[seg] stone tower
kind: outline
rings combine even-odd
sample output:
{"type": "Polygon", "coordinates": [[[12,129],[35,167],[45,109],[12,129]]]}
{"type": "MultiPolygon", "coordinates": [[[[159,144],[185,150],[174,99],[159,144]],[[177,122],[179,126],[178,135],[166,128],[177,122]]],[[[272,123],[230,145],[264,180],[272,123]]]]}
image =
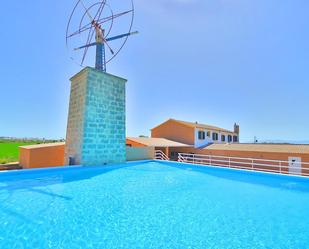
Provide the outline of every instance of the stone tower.
{"type": "Polygon", "coordinates": [[[87,67],[71,78],[71,90],[67,130],[65,156],[66,163],[73,165],[102,165],[108,163],[120,163],[126,161],[126,150],[125,103],[125,90],[127,80],[89,67],[87,67]]]}

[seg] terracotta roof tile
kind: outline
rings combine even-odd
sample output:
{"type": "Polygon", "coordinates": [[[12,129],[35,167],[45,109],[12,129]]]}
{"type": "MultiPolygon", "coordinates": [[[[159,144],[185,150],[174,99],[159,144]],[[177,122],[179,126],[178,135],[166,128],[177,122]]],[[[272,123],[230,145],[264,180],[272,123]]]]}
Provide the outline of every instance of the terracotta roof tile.
{"type": "Polygon", "coordinates": [[[203,149],[208,150],[218,150],[239,151],[244,151],[263,152],[267,152],[286,153],[294,153],[305,154],[309,154],[309,144],[278,144],[246,144],[242,143],[238,144],[234,143],[236,144],[213,144],[208,146],[203,149]]]}
{"type": "Polygon", "coordinates": [[[135,138],[131,137],[128,137],[127,139],[144,145],[152,147],[184,147],[191,146],[186,144],[185,144],[173,141],[163,138],[151,138],[139,137],[135,138]]]}
{"type": "Polygon", "coordinates": [[[19,148],[30,149],[36,149],[48,147],[59,146],[63,146],[66,144],[63,142],[59,142],[57,143],[53,143],[39,144],[31,145],[23,146],[19,146],[19,148]]]}
{"type": "Polygon", "coordinates": [[[188,126],[195,128],[197,128],[213,130],[221,132],[234,133],[233,131],[218,127],[210,125],[197,123],[184,121],[172,119],[169,119],[174,121],[185,125],[188,126]]]}

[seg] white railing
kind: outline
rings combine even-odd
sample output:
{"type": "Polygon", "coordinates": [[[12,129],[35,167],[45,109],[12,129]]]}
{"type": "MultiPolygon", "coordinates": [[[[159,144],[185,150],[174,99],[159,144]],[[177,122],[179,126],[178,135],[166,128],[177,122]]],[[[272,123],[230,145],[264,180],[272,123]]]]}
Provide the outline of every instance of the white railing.
{"type": "Polygon", "coordinates": [[[158,160],[168,161],[170,160],[168,156],[163,152],[160,150],[156,150],[155,153],[155,159],[158,160]]]}
{"type": "Polygon", "coordinates": [[[216,156],[208,155],[194,154],[182,153],[178,153],[178,162],[189,163],[204,165],[232,168],[260,171],[270,172],[283,174],[298,175],[309,176],[309,163],[305,162],[294,162],[294,167],[292,166],[290,161],[272,160],[264,159],[233,157],[216,156]]]}

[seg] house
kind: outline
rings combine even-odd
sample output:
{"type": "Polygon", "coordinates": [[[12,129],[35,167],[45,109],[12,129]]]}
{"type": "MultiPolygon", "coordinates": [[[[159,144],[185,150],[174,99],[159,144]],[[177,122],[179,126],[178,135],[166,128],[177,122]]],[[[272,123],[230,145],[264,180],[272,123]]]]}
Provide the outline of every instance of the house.
{"type": "Polygon", "coordinates": [[[193,146],[196,148],[201,148],[214,143],[239,143],[239,134],[240,130],[239,126],[235,122],[233,131],[218,127],[210,125],[183,121],[172,119],[170,119],[165,122],[157,126],[151,130],[151,138],[164,138],[193,146]]]}
{"type": "MultiPolygon", "coordinates": [[[[179,149],[188,148],[193,147],[189,145],[173,141],[163,138],[158,138],[138,137],[128,137],[126,140],[126,146],[129,147],[153,147],[156,151],[160,150],[161,151],[166,155],[171,155],[170,151],[176,151],[179,149]]],[[[176,154],[172,153],[172,156],[177,156],[176,154]]]]}
{"type": "Polygon", "coordinates": [[[303,144],[272,144],[268,143],[260,144],[239,143],[239,125],[235,124],[233,131],[228,130],[214,126],[171,119],[170,119],[151,130],[151,138],[127,138],[127,146],[136,147],[154,147],[156,150],[161,151],[171,160],[189,160],[189,162],[220,166],[232,167],[262,171],[282,173],[285,174],[298,174],[309,175],[309,145],[303,144]]]}

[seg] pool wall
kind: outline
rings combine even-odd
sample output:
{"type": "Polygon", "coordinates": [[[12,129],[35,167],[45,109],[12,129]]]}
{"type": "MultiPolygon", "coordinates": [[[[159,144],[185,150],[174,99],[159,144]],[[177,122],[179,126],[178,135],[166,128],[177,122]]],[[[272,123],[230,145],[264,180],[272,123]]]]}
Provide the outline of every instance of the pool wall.
{"type": "Polygon", "coordinates": [[[79,169],[114,169],[128,166],[128,167],[140,164],[155,162],[168,166],[172,166],[186,170],[195,170],[207,172],[212,173],[212,172],[243,175],[245,177],[259,176],[268,178],[271,182],[272,179],[279,179],[291,181],[306,182],[304,183],[309,184],[309,177],[302,176],[286,175],[268,172],[264,172],[256,171],[241,169],[229,168],[217,166],[201,165],[189,163],[182,163],[178,162],[168,161],[155,160],[151,159],[152,160],[144,160],[132,161],[124,163],[115,163],[106,165],[90,166],[80,166],[82,165],[70,166],[59,167],[41,168],[30,169],[16,170],[4,171],[0,172],[0,178],[3,177],[16,176],[29,175],[44,174],[78,170],[79,169]]]}
{"type": "Polygon", "coordinates": [[[306,181],[309,185],[309,178],[308,176],[296,175],[291,175],[275,173],[271,172],[259,171],[243,169],[233,168],[229,168],[221,166],[217,166],[205,165],[189,163],[180,162],[172,161],[165,161],[153,160],[167,165],[174,166],[180,168],[187,169],[189,168],[197,170],[216,171],[220,172],[235,173],[239,173],[244,175],[253,176],[251,175],[261,176],[272,177],[290,180],[295,180],[306,181]]]}
{"type": "MultiPolygon", "coordinates": [[[[57,143],[55,144],[44,144],[28,146],[24,146],[20,147],[20,164],[23,169],[43,168],[54,167],[60,167],[65,166],[64,157],[65,143],[57,143]]],[[[154,159],[155,155],[155,151],[153,147],[126,147],[126,161],[134,161],[147,160],[154,159]]]]}
{"type": "Polygon", "coordinates": [[[85,166],[81,165],[69,166],[58,167],[58,166],[54,167],[38,168],[28,169],[16,170],[0,171],[0,178],[3,177],[10,176],[27,175],[38,174],[63,172],[68,171],[72,171],[80,169],[102,169],[117,168],[121,167],[130,166],[147,163],[151,162],[155,162],[157,160],[141,160],[137,161],[133,161],[122,163],[112,163],[107,165],[85,166]]]}

